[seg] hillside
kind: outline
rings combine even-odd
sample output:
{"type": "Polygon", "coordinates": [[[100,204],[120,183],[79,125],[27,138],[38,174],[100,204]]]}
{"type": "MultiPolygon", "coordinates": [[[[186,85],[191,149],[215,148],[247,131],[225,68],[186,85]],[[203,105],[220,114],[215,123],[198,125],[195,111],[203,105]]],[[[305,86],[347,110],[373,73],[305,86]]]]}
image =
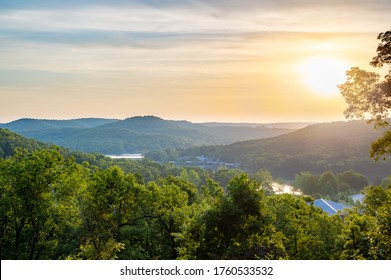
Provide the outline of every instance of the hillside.
{"type": "Polygon", "coordinates": [[[292,180],[295,174],[306,171],[318,174],[328,170],[336,172],[352,169],[362,173],[371,178],[382,178],[388,176],[391,171],[391,161],[374,162],[369,156],[368,152],[371,142],[381,135],[382,131],[376,129],[362,121],[352,121],[350,122],[339,122],[319,124],[315,124],[281,136],[264,139],[241,142],[223,146],[208,146],[186,149],[178,155],[188,161],[204,156],[213,161],[218,160],[222,162],[238,163],[241,168],[250,172],[255,172],[260,169],[269,169],[274,176],[292,180]]]}
{"type": "Polygon", "coordinates": [[[91,118],[87,118],[67,120],[56,120],[34,119],[24,118],[5,124],[0,124],[0,128],[5,128],[15,132],[30,131],[35,131],[51,129],[74,128],[90,128],[99,126],[117,121],[117,120],[113,119],[91,118]]]}
{"type": "Polygon", "coordinates": [[[96,152],[106,154],[137,153],[141,153],[169,148],[173,149],[204,145],[230,144],[239,141],[269,137],[284,134],[293,130],[285,128],[268,128],[261,125],[256,126],[234,125],[221,125],[213,126],[182,121],[165,120],[154,116],[145,116],[143,117],[134,117],[123,120],[83,119],[64,121],[57,121],[29,119],[23,119],[6,124],[0,125],[24,136],[48,143],[53,143],[74,150],[86,152],[96,152]]]}
{"type": "MultiPolygon", "coordinates": [[[[379,231],[379,227],[386,228],[389,220],[391,190],[377,186],[365,189],[364,206],[343,212],[344,221],[338,214],[331,216],[316,205],[311,197],[288,194],[275,194],[265,191],[272,182],[270,173],[252,177],[239,171],[222,169],[213,172],[199,168],[181,168],[170,164],[162,165],[144,159],[139,161],[125,160],[113,160],[104,156],[95,157],[91,154],[75,153],[66,154],[66,150],[53,147],[39,150],[41,144],[0,128],[0,147],[8,146],[30,147],[33,151],[21,151],[15,156],[0,160],[0,187],[2,234],[0,256],[2,260],[12,260],[117,259],[121,260],[192,259],[283,259],[345,259],[357,256],[357,249],[348,251],[352,227],[357,235],[367,240],[372,239],[385,241],[376,247],[372,244],[361,247],[374,254],[364,253],[367,259],[386,259],[390,253],[387,231],[379,231]],[[118,243],[122,250],[112,250],[118,243]],[[301,232],[298,236],[296,229],[299,224],[301,232]],[[174,239],[174,235],[182,236],[180,240],[174,239]],[[276,251],[274,244],[279,244],[276,251]]],[[[363,178],[360,174],[352,173],[349,178],[363,178]]],[[[337,184],[345,189],[353,185],[347,183],[337,184]]]]}
{"type": "Polygon", "coordinates": [[[30,150],[30,151],[38,149],[47,147],[48,145],[44,144],[32,139],[28,139],[6,129],[0,128],[0,158],[4,158],[6,157],[13,156],[16,148],[24,148],[30,150]]]}

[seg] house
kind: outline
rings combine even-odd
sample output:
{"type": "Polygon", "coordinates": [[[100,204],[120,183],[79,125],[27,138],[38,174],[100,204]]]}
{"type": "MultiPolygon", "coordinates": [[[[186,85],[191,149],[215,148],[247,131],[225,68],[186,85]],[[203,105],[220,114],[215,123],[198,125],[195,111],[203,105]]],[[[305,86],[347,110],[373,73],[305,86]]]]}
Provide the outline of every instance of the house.
{"type": "Polygon", "coordinates": [[[350,197],[355,203],[358,202],[362,203],[365,197],[365,195],[360,193],[360,194],[351,195],[350,197]]]}
{"type": "Polygon", "coordinates": [[[350,206],[338,203],[333,201],[322,199],[317,199],[319,200],[315,200],[313,205],[319,207],[324,211],[330,215],[337,214],[338,212],[339,211],[346,208],[350,208],[350,206]]]}

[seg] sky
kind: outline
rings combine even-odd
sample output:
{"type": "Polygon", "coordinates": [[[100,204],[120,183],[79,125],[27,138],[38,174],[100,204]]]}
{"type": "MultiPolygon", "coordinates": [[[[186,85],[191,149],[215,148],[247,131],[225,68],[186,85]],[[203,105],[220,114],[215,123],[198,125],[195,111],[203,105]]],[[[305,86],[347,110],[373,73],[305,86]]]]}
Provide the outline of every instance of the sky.
{"type": "Polygon", "coordinates": [[[310,0],[127,0],[70,0],[66,1],[50,0],[0,0],[0,124],[21,118],[66,119],[97,117],[122,119],[142,115],[155,115],[165,119],[186,120],[197,122],[215,121],[228,122],[260,122],[335,121],[344,119],[343,111],[347,105],[335,84],[343,83],[345,71],[354,65],[375,72],[369,63],[376,54],[377,35],[390,29],[391,0],[310,0]]]}

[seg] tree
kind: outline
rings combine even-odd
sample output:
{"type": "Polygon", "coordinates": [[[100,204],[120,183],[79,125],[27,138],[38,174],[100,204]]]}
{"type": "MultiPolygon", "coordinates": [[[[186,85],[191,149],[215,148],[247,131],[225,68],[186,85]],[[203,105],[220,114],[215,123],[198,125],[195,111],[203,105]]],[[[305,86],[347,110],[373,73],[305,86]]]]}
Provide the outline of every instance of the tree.
{"type": "Polygon", "coordinates": [[[337,180],[339,184],[338,187],[338,192],[347,192],[345,193],[354,192],[359,192],[369,185],[369,181],[368,180],[363,174],[356,172],[352,170],[348,170],[337,174],[337,180]]]}
{"type": "Polygon", "coordinates": [[[270,214],[272,218],[272,222],[278,232],[282,233],[284,237],[283,242],[287,254],[286,258],[291,259],[305,260],[312,259],[332,259],[337,258],[339,250],[337,236],[341,234],[343,225],[340,217],[336,215],[330,216],[317,207],[312,206],[313,200],[309,197],[296,196],[289,194],[282,194],[267,197],[267,203],[270,214]]]}
{"type": "Polygon", "coordinates": [[[185,239],[185,243],[180,251],[182,258],[203,259],[276,259],[286,256],[283,248],[281,234],[275,234],[274,227],[270,222],[267,211],[265,194],[261,187],[253,181],[249,179],[246,173],[232,179],[228,186],[228,193],[224,196],[216,200],[214,205],[196,217],[186,229],[184,233],[185,239]]]}
{"type": "Polygon", "coordinates": [[[4,161],[0,167],[0,182],[1,224],[0,245],[1,259],[62,259],[76,252],[77,245],[79,237],[78,228],[81,222],[77,205],[77,194],[84,183],[84,171],[82,167],[76,164],[73,158],[64,158],[57,149],[41,150],[30,152],[21,149],[17,149],[14,156],[4,161]]]}
{"type": "Polygon", "coordinates": [[[179,178],[169,177],[163,180],[161,186],[156,186],[159,192],[155,199],[159,210],[156,212],[162,214],[156,216],[149,224],[152,232],[151,241],[155,248],[155,255],[151,258],[168,259],[176,259],[178,256],[178,248],[179,244],[178,237],[191,216],[192,210],[196,203],[197,195],[197,189],[190,183],[179,178]]]}
{"type": "Polygon", "coordinates": [[[319,179],[319,191],[321,195],[325,195],[333,196],[336,194],[337,186],[337,181],[335,176],[332,172],[328,171],[322,174],[319,179]]]}
{"type": "Polygon", "coordinates": [[[272,175],[270,171],[265,169],[261,169],[252,176],[253,180],[264,189],[267,194],[269,194],[273,192],[272,183],[273,185],[273,179],[272,175]]]}
{"type": "Polygon", "coordinates": [[[295,175],[295,177],[294,186],[302,191],[303,193],[314,196],[319,196],[318,183],[318,178],[309,172],[302,172],[299,174],[295,175]]]}
{"type": "Polygon", "coordinates": [[[370,228],[369,233],[371,244],[369,251],[370,259],[391,259],[391,187],[389,186],[383,188],[379,186],[372,186],[365,188],[365,197],[363,205],[364,213],[374,218],[374,226],[370,228]]]}
{"type": "Polygon", "coordinates": [[[391,259],[391,187],[369,186],[364,190],[365,197],[361,208],[350,210],[344,221],[345,225],[342,236],[343,244],[343,250],[341,256],[342,259],[360,259],[387,260],[391,259]]]}
{"type": "Polygon", "coordinates": [[[135,184],[135,178],[131,175],[125,176],[120,168],[116,167],[112,167],[102,171],[97,171],[90,180],[80,199],[81,216],[83,220],[83,238],[80,246],[81,252],[78,257],[89,259],[112,259],[117,258],[117,253],[124,249],[123,243],[119,242],[120,231],[121,227],[132,222],[136,213],[135,192],[133,188],[135,184]]]}
{"type": "Polygon", "coordinates": [[[237,176],[241,176],[240,175],[242,172],[240,170],[236,169],[230,169],[226,167],[219,167],[214,173],[213,179],[217,181],[224,189],[226,191],[229,184],[231,180],[232,179],[237,176]]]}
{"type": "MultiPolygon", "coordinates": [[[[391,30],[385,32],[378,35],[378,39],[382,42],[378,44],[377,51],[377,55],[371,60],[370,64],[375,67],[381,67],[385,64],[391,64],[391,30]]],[[[391,78],[390,76],[391,72],[391,68],[389,71],[390,74],[385,77],[387,78],[391,78]]]]}
{"type": "Polygon", "coordinates": [[[342,236],[343,240],[343,250],[340,259],[347,259],[351,260],[356,259],[370,259],[369,251],[371,246],[370,237],[368,233],[370,229],[374,227],[374,218],[370,216],[366,215],[361,215],[355,212],[351,212],[344,220],[345,225],[344,227],[342,236]]]}
{"type": "MultiPolygon", "coordinates": [[[[360,119],[368,119],[369,123],[374,123],[376,128],[388,128],[381,137],[372,143],[370,153],[373,158],[378,159],[383,156],[391,153],[391,130],[389,127],[388,119],[391,108],[391,67],[383,81],[380,81],[380,75],[376,73],[363,70],[353,66],[347,73],[347,82],[338,86],[349,107],[345,111],[345,117],[349,119],[359,118],[360,119]]],[[[377,49],[377,54],[370,63],[373,67],[382,67],[385,65],[391,65],[391,30],[378,35],[379,42],[377,49]]]]}

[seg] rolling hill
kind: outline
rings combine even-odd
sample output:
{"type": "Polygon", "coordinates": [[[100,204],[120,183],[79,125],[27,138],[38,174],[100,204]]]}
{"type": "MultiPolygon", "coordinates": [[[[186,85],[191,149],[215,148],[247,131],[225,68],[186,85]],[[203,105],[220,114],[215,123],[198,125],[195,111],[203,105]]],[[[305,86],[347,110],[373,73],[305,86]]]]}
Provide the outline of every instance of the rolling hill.
{"type": "MultiPolygon", "coordinates": [[[[24,131],[25,134],[32,135],[37,139],[44,138],[46,142],[53,143],[73,150],[105,153],[120,152],[156,151],[146,153],[146,157],[158,161],[176,161],[178,165],[194,165],[207,166],[205,162],[233,163],[251,174],[261,169],[267,169],[271,171],[274,177],[278,177],[288,180],[293,180],[295,175],[304,171],[309,171],[315,174],[320,174],[326,171],[331,171],[336,173],[351,169],[363,174],[372,180],[387,177],[391,172],[391,160],[376,162],[370,158],[368,152],[371,142],[382,134],[382,130],[376,130],[371,126],[362,121],[339,122],[310,125],[295,131],[277,136],[261,139],[237,142],[231,144],[195,146],[204,143],[227,140],[222,132],[226,129],[228,135],[248,128],[253,132],[252,127],[214,126],[199,124],[195,124],[183,121],[168,121],[153,117],[138,117],[119,121],[115,121],[94,127],[86,128],[64,128],[24,131]],[[208,129],[221,130],[213,134],[208,129]]],[[[33,139],[27,139],[6,129],[0,129],[0,157],[12,155],[15,147],[23,147],[29,149],[48,147],[48,145],[33,139]]],[[[237,138],[244,137],[240,134],[237,138]]]]}
{"type": "Polygon", "coordinates": [[[30,131],[36,131],[52,129],[73,128],[90,128],[114,122],[119,120],[112,119],[92,118],[87,118],[67,120],[46,120],[36,119],[24,118],[5,124],[0,124],[0,127],[8,129],[15,132],[30,131]]]}
{"type": "Polygon", "coordinates": [[[351,121],[317,124],[311,125],[290,133],[270,138],[240,142],[228,145],[208,146],[190,148],[179,152],[177,157],[168,160],[179,160],[184,159],[188,162],[207,157],[207,161],[217,161],[237,164],[243,169],[250,172],[255,172],[261,169],[269,169],[274,176],[290,180],[297,174],[303,171],[308,171],[317,174],[327,171],[339,172],[351,169],[362,173],[371,179],[387,177],[391,172],[391,161],[380,161],[376,162],[369,157],[370,143],[381,135],[383,131],[374,129],[363,121],[351,121]]]}
{"type": "Polygon", "coordinates": [[[281,127],[273,127],[269,128],[261,125],[251,126],[229,124],[214,125],[198,124],[185,121],[178,121],[166,120],[153,116],[127,118],[126,120],[98,119],[52,120],[22,119],[0,126],[9,129],[22,135],[31,138],[47,143],[53,143],[74,150],[86,152],[96,152],[106,154],[137,153],[141,153],[169,148],[173,149],[204,145],[229,144],[239,141],[269,137],[291,132],[292,129],[281,127]]]}
{"type": "Polygon", "coordinates": [[[32,139],[28,139],[22,136],[10,131],[9,130],[0,128],[0,158],[3,158],[14,155],[14,152],[16,148],[24,148],[30,150],[30,151],[42,148],[45,148],[49,146],[49,145],[42,143],[32,139]]]}

